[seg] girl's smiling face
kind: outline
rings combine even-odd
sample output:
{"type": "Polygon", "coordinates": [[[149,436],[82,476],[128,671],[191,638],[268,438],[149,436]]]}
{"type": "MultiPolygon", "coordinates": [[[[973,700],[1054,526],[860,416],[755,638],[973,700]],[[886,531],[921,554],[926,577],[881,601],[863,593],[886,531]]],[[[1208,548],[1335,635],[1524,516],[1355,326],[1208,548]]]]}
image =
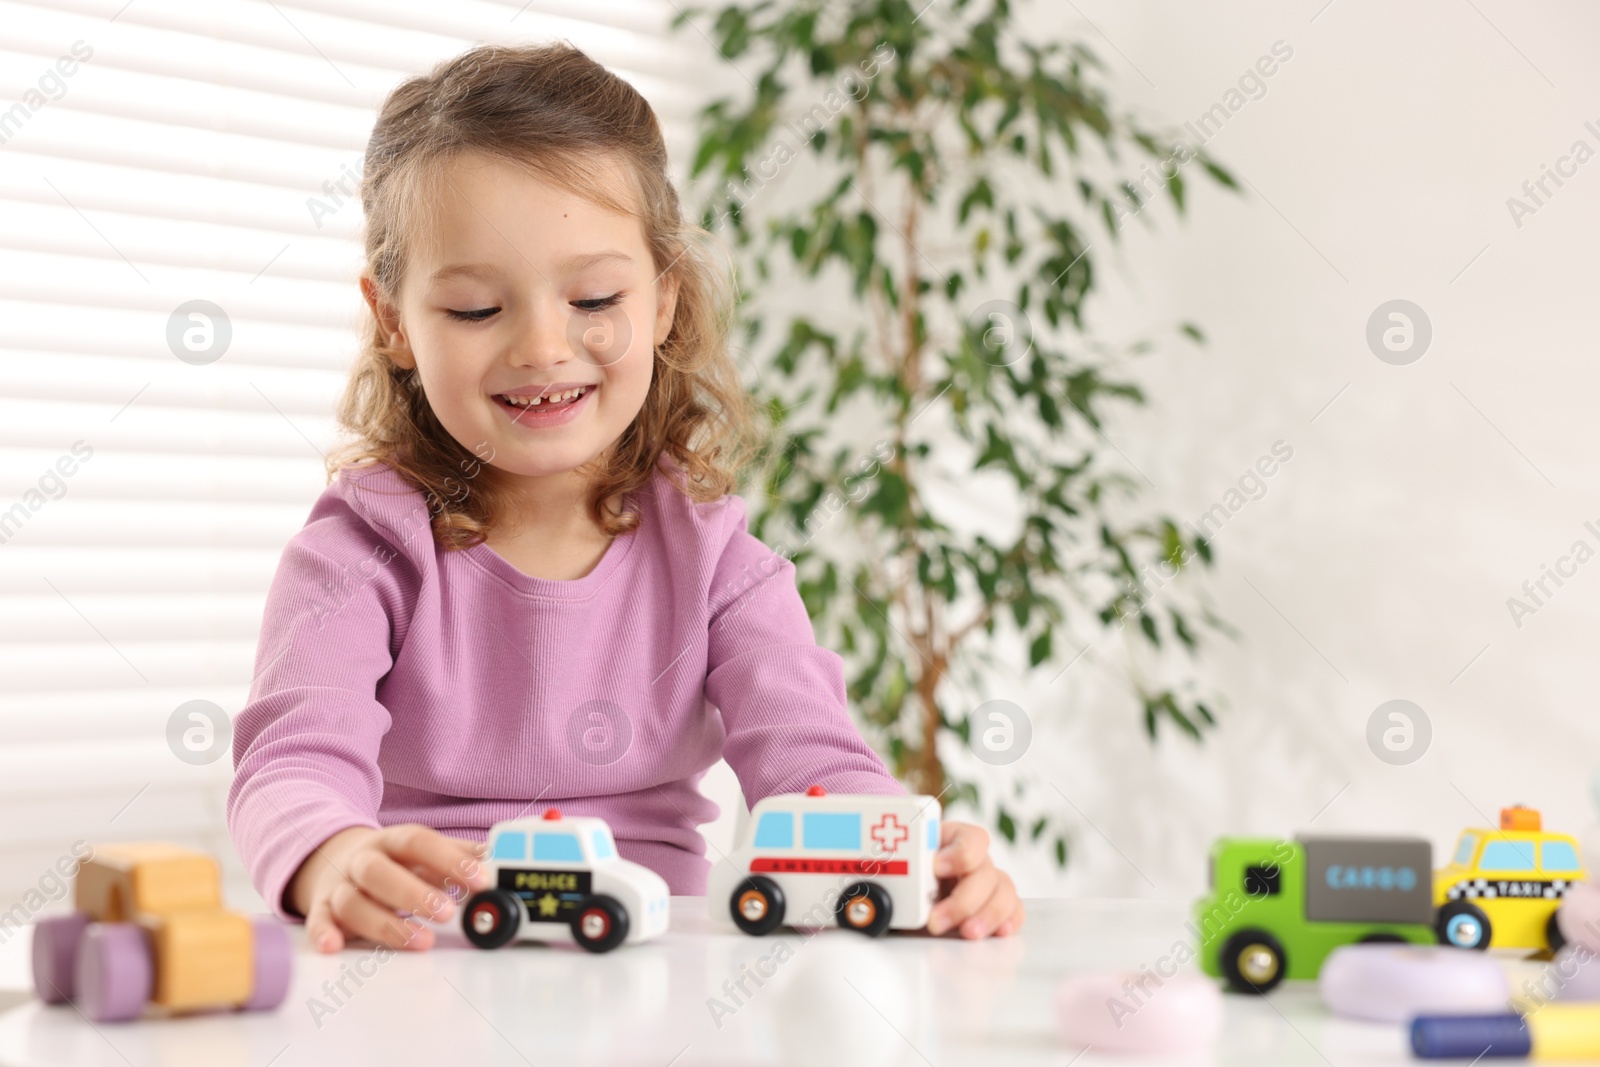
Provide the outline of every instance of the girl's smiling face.
{"type": "MultiPolygon", "coordinates": [[[[640,411],[651,385],[655,347],[667,338],[675,308],[676,282],[655,267],[639,221],[547,183],[523,169],[479,153],[453,160],[434,197],[432,230],[413,244],[395,306],[383,302],[368,278],[362,289],[385,328],[396,365],[416,370],[429,404],[442,425],[458,443],[498,470],[534,481],[567,474],[598,457],[618,439],[640,411]]],[[[610,192],[621,200],[633,195],[624,171],[607,165],[602,171],[610,192]]]]}

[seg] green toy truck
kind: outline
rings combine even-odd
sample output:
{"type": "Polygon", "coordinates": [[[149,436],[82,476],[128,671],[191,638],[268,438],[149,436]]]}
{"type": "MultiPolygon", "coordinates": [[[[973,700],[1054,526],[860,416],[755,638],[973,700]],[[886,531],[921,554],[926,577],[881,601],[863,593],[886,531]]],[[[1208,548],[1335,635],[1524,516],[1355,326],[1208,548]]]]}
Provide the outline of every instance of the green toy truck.
{"type": "Polygon", "coordinates": [[[1210,852],[1210,893],[1197,902],[1191,934],[1196,938],[1202,971],[1223,979],[1236,992],[1265,993],[1285,978],[1316,979],[1326,957],[1339,946],[1356,942],[1384,941],[1435,944],[1432,859],[1430,842],[1419,838],[1303,836],[1292,841],[1269,838],[1220,838],[1210,852]]]}

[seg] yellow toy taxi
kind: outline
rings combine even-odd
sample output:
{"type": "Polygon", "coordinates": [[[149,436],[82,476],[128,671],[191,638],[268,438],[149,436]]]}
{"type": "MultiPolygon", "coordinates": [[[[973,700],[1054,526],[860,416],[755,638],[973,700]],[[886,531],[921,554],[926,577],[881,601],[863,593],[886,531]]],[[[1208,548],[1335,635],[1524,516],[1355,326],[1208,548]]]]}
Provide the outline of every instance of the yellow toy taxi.
{"type": "Polygon", "coordinates": [[[1502,810],[1499,829],[1469,828],[1461,833],[1451,862],[1434,873],[1434,895],[1437,937],[1441,943],[1472,949],[1502,948],[1559,949],[1565,940],[1557,924],[1556,913],[1568,888],[1587,878],[1577,841],[1570,835],[1543,831],[1539,811],[1518,805],[1502,810]]]}

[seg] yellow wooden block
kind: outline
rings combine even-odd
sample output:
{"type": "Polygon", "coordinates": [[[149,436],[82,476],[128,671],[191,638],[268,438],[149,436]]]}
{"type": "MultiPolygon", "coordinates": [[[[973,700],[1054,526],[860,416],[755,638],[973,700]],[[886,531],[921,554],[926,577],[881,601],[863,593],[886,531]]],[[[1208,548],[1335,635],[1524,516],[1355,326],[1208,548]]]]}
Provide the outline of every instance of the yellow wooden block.
{"type": "Polygon", "coordinates": [[[250,997],[254,980],[253,933],[250,921],[243,915],[226,911],[207,910],[148,917],[142,921],[150,936],[156,980],[151,1003],[175,1012],[241,1004],[250,997]]]}
{"type": "Polygon", "coordinates": [[[82,864],[76,877],[75,898],[77,908],[90,914],[98,922],[131,922],[138,916],[221,907],[219,867],[209,854],[165,843],[110,844],[95,849],[93,856],[82,864]]]}

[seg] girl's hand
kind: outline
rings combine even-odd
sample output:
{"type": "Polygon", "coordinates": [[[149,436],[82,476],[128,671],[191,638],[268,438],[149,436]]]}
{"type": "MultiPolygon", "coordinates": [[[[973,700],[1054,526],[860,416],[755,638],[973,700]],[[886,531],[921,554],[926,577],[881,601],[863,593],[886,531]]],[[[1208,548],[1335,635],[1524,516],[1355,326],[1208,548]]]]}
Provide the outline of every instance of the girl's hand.
{"type": "Polygon", "coordinates": [[[484,845],[448,836],[421,824],[397,824],[377,830],[353,826],[332,836],[308,856],[291,881],[286,897],[291,907],[305,917],[309,942],[319,951],[329,953],[343,949],[347,938],[358,937],[396,949],[426,950],[434,943],[432,929],[397,912],[439,922],[450,920],[456,908],[449,891],[487,886],[487,875],[480,862],[484,845]]]}
{"type": "Polygon", "coordinates": [[[1024,909],[1011,878],[995,867],[988,853],[989,835],[983,828],[973,824],[945,821],[941,827],[941,847],[934,855],[934,874],[939,877],[939,900],[932,911],[927,928],[930,934],[939,935],[958,928],[963,938],[979,939],[992,935],[1004,937],[1019,930],[1024,918],[1024,909]]]}

